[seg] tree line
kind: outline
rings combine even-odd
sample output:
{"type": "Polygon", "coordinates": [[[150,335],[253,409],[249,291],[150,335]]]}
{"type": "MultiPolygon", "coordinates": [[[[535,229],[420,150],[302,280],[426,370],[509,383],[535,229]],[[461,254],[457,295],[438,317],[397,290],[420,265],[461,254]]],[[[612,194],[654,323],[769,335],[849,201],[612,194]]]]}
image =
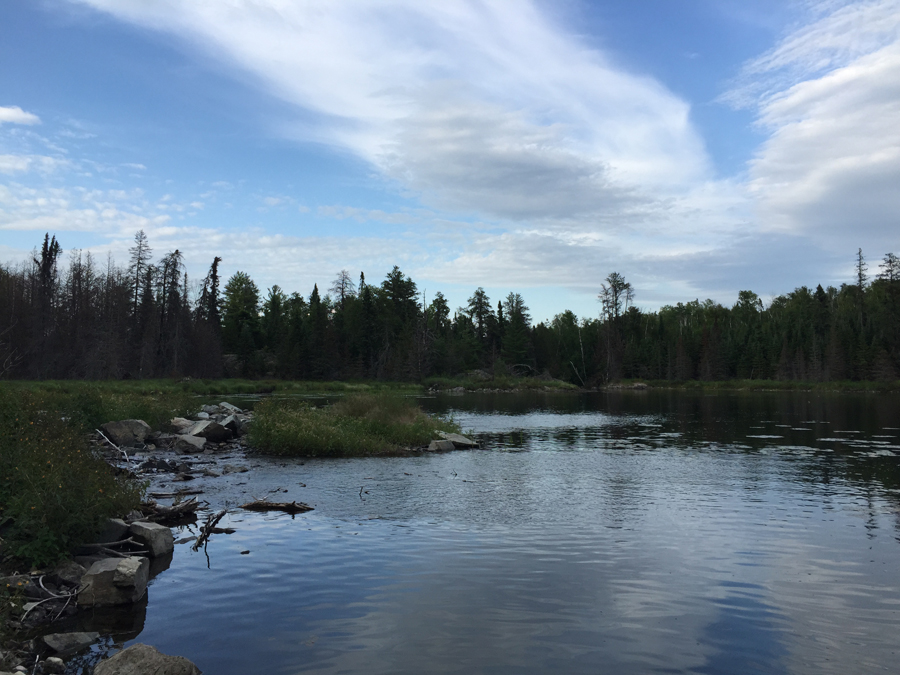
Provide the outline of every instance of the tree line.
{"type": "Polygon", "coordinates": [[[413,280],[396,266],[377,284],[342,270],[325,290],[315,285],[308,296],[285,292],[275,284],[263,294],[247,273],[237,272],[223,283],[219,276],[220,257],[215,257],[204,279],[190,281],[178,249],[154,261],[146,233],[137,232],[127,267],[73,249],[64,266],[59,242],[48,234],[27,263],[0,265],[0,377],[31,379],[108,379],[183,376],[210,378],[229,376],[299,379],[358,379],[419,380],[481,371],[491,375],[530,375],[563,379],[585,387],[621,379],[684,380],[769,379],[814,381],[896,379],[900,368],[900,258],[889,252],[872,279],[861,249],[856,256],[856,279],[839,287],[800,288],[775,298],[767,307],[753,291],[741,291],[734,306],[696,300],[647,312],[634,305],[634,289],[618,272],[609,274],[600,288],[597,317],[579,318],[569,309],[534,325],[522,295],[512,292],[494,304],[482,287],[475,290],[465,306],[452,310],[441,292],[426,300],[413,280]]]}

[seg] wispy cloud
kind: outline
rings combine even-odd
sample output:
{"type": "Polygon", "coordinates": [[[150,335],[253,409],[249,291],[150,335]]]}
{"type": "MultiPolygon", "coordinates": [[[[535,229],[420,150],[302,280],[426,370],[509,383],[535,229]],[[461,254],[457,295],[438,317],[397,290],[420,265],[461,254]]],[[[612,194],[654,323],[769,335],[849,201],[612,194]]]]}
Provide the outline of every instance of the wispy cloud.
{"type": "Polygon", "coordinates": [[[512,220],[614,213],[657,198],[659,191],[677,191],[710,173],[702,141],[689,122],[689,105],[652,80],[616,69],[601,55],[558,27],[544,8],[532,2],[485,2],[423,3],[412,0],[370,1],[323,4],[274,0],[235,3],[118,0],[83,0],[88,4],[138,24],[180,34],[259,77],[271,93],[316,115],[316,122],[283,130],[298,137],[329,142],[349,149],[438,207],[469,210],[512,220]]]}
{"type": "Polygon", "coordinates": [[[729,93],[732,99],[743,103],[750,92],[755,96],[759,127],[770,134],[750,164],[748,187],[757,204],[759,222],[764,229],[807,234],[828,248],[850,250],[864,244],[882,247],[875,254],[897,247],[900,171],[900,98],[900,0],[876,0],[865,2],[814,2],[817,18],[786,36],[774,49],[746,65],[740,86],[729,93]]]}

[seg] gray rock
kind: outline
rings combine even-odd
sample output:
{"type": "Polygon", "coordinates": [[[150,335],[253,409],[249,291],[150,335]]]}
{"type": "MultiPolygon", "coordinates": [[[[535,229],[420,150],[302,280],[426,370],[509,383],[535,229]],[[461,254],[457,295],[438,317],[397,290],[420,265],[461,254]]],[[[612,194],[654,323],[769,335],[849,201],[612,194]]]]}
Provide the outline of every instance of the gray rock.
{"type": "Polygon", "coordinates": [[[217,414],[221,412],[221,407],[214,405],[205,405],[200,409],[204,412],[210,415],[217,414]]]}
{"type": "Polygon", "coordinates": [[[187,434],[183,434],[176,437],[174,445],[174,449],[179,452],[187,453],[202,452],[206,439],[200,437],[187,434]]]}
{"type": "Polygon", "coordinates": [[[94,670],[94,675],[201,675],[202,671],[198,669],[196,665],[184,657],[164,655],[151,646],[138,643],[123,650],[112,657],[97,664],[94,670]]]}
{"type": "Polygon", "coordinates": [[[132,535],[145,543],[149,550],[151,557],[158,557],[171,553],[174,549],[174,539],[171,529],[158,523],[146,522],[136,522],[131,524],[130,529],[132,535]]]}
{"type": "Polygon", "coordinates": [[[77,599],[78,604],[82,606],[107,606],[133,603],[145,595],[149,574],[149,559],[142,557],[132,557],[125,558],[109,558],[95,562],[84,575],[77,599]]]}
{"type": "Polygon", "coordinates": [[[219,407],[225,410],[230,413],[235,414],[242,413],[243,410],[231,404],[226,402],[219,403],[219,407]]]}
{"type": "Polygon", "coordinates": [[[206,412],[200,412],[195,415],[196,420],[209,420],[210,418],[210,414],[206,412]]]}
{"type": "Polygon", "coordinates": [[[219,423],[224,427],[237,434],[241,427],[240,420],[234,415],[229,415],[221,420],[219,423]]]}
{"type": "Polygon", "coordinates": [[[439,431],[438,434],[442,438],[453,443],[454,447],[463,449],[468,448],[478,448],[478,443],[468,438],[458,434],[439,431]]]}
{"type": "Polygon", "coordinates": [[[74,632],[72,633],[57,633],[43,636],[43,640],[48,647],[58,654],[72,654],[88,647],[99,639],[99,633],[95,632],[74,632]]]}
{"type": "Polygon", "coordinates": [[[145,440],[152,430],[148,424],[141,420],[130,419],[107,423],[102,425],[101,429],[108,438],[117,445],[129,447],[137,445],[142,445],[145,440]]]}
{"type": "Polygon", "coordinates": [[[248,470],[247,466],[233,465],[227,464],[222,467],[222,474],[241,473],[247,472],[248,470]]]}
{"type": "Polygon", "coordinates": [[[128,525],[121,519],[109,518],[106,523],[103,530],[97,538],[98,542],[106,543],[119,541],[123,539],[128,531],[128,525]]]}
{"type": "Polygon", "coordinates": [[[44,674],[62,675],[65,671],[66,666],[64,661],[57,657],[49,657],[44,660],[42,665],[44,674]]]}
{"type": "Polygon", "coordinates": [[[86,571],[85,567],[72,560],[68,560],[58,564],[52,573],[56,578],[70,585],[76,586],[80,585],[82,578],[86,571]]]}
{"type": "Polygon", "coordinates": [[[170,420],[170,425],[176,432],[180,433],[184,433],[188,429],[194,425],[194,422],[185,418],[181,417],[175,417],[170,420]]]}
{"type": "Polygon", "coordinates": [[[216,422],[209,420],[204,420],[196,423],[188,430],[185,433],[190,435],[204,438],[211,442],[217,443],[229,440],[233,435],[232,431],[228,429],[216,422]]]}
{"type": "Polygon", "coordinates": [[[447,440],[432,440],[428,447],[428,452],[442,452],[451,451],[455,449],[455,445],[451,441],[447,440]]]}

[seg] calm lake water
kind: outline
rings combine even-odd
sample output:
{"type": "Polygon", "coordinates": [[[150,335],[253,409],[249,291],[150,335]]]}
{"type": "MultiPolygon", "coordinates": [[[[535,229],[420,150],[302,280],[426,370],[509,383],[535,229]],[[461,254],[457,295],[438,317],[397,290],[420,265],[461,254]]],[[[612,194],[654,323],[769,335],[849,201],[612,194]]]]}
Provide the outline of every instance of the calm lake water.
{"type": "Polygon", "coordinates": [[[235,534],[214,536],[205,555],[180,544],[170,567],[153,580],[146,609],[127,636],[191,659],[208,675],[264,673],[806,673],[897,673],[900,663],[900,404],[898,396],[790,393],[705,395],[653,391],[582,395],[462,395],[422,399],[427,410],[451,414],[483,443],[484,450],[396,459],[273,461],[253,457],[254,470],[234,480],[206,479],[207,498],[216,506],[282,487],[282,498],[306,501],[316,510],[296,517],[235,512],[220,524],[237,528],[235,534]]]}

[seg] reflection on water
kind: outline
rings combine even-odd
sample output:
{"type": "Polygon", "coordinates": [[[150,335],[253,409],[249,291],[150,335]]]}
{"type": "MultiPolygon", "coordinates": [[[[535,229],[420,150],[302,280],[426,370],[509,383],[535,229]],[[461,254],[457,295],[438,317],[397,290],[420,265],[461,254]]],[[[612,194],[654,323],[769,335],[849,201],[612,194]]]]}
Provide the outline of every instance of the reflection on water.
{"type": "Polygon", "coordinates": [[[207,673],[599,673],[865,673],[894,668],[900,639],[900,526],[898,397],[796,394],[706,395],[646,392],[615,395],[473,395],[424,399],[429,410],[450,414],[478,435],[486,450],[409,458],[260,462],[242,486],[209,483],[209,499],[230,502],[280,486],[317,509],[295,517],[234,512],[227,524],[238,532],[209,542],[210,560],[179,545],[172,566],[152,583],[141,641],[192,659],[207,673]]]}

